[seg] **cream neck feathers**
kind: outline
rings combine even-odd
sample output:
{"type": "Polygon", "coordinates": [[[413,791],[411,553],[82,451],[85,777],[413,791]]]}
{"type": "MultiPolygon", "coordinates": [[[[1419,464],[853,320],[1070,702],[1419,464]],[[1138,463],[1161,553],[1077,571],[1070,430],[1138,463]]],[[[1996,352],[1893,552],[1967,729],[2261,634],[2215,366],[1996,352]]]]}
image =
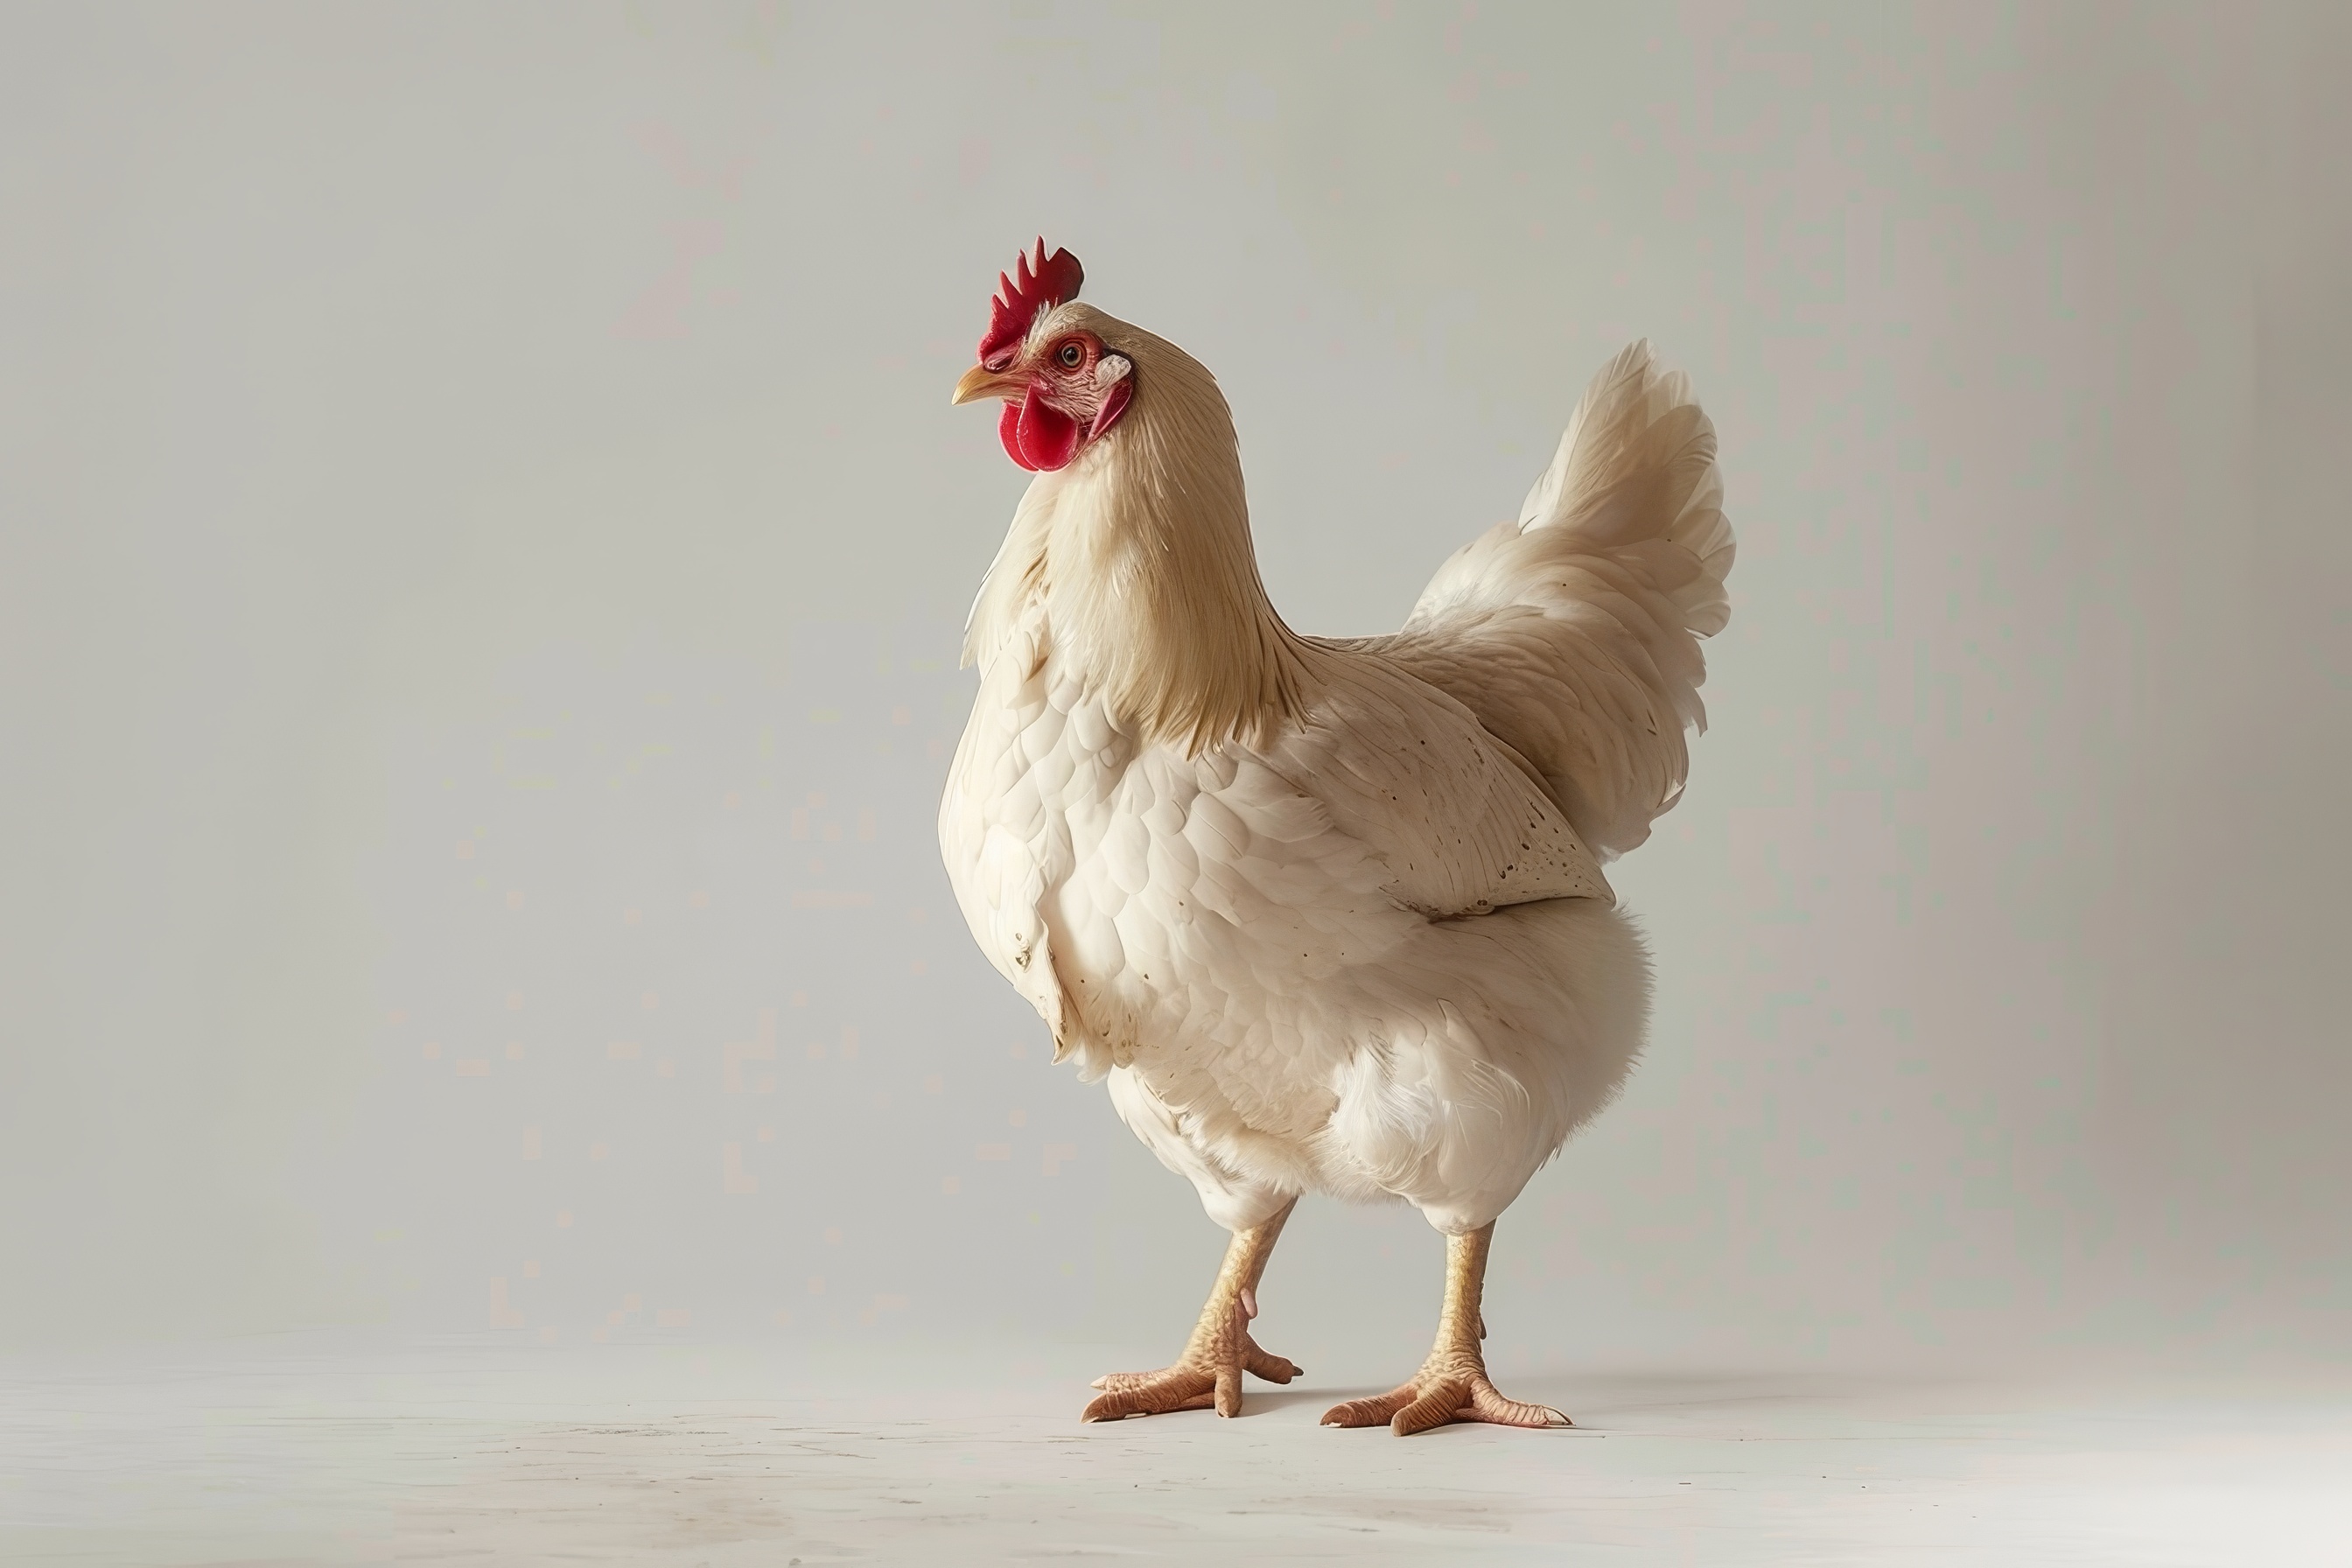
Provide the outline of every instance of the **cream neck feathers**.
{"type": "Polygon", "coordinates": [[[1066,468],[1035,477],[980,592],[968,628],[964,662],[988,668],[1005,650],[1032,605],[1043,606],[1053,658],[1071,661],[1124,728],[1191,752],[1228,740],[1258,742],[1305,710],[1311,683],[1311,649],[1284,625],[1265,595],[1256,568],[1235,433],[1229,410],[1209,371],[1172,344],[1080,304],[1055,310],[1053,331],[1082,325],[1136,364],[1136,399],[1118,426],[1066,468]]]}

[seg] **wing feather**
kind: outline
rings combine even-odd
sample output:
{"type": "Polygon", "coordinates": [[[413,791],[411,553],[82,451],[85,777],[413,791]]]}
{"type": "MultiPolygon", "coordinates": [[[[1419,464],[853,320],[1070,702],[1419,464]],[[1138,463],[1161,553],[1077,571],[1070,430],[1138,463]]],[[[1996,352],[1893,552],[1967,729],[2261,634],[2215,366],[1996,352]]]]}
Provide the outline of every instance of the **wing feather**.
{"type": "Polygon", "coordinates": [[[1435,918],[1481,913],[1507,905],[1559,898],[1614,898],[1594,856],[1523,763],[1462,703],[1402,668],[1375,657],[1345,660],[1326,686],[1303,730],[1287,736],[1265,759],[1302,795],[1320,804],[1334,828],[1368,847],[1387,869],[1384,889],[1397,902],[1435,918]]]}

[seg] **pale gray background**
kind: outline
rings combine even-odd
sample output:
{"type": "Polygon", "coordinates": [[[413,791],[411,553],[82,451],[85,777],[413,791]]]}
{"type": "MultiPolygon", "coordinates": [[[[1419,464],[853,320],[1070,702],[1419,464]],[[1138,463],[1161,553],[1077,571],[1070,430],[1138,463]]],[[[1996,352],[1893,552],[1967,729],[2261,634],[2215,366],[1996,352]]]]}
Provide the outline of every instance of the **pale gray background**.
{"type": "MultiPolygon", "coordinates": [[[[1635,334],[1690,372],[1718,426],[1741,555],[1689,799],[1615,875],[1660,956],[1654,1042],[1629,1093],[1504,1219],[1491,1311],[1498,1364],[1988,1363],[2016,1357],[2340,1355],[2351,1309],[2342,798],[2347,701],[2346,16],[2341,7],[985,6],[10,5],[0,13],[0,589],[6,816],[0,835],[0,1343],[20,1348],[373,1323],[402,1331],[879,1347],[1108,1340],[1175,1349],[1221,1240],[971,950],[938,870],[930,813],[970,691],[957,631],[1020,488],[985,412],[948,407],[999,267],[1037,232],[1085,258],[1090,300],[1187,345],[1235,404],[1270,591],[1302,630],[1387,629],[1447,551],[1517,505],[1595,364],[1635,334]],[[724,1067],[773,1012],[775,1058],[724,1067]]],[[[1417,1216],[1306,1204],[1268,1277],[1269,1342],[1313,1366],[1337,1345],[1402,1375],[1430,1330],[1439,1247],[1417,1216]]]]}

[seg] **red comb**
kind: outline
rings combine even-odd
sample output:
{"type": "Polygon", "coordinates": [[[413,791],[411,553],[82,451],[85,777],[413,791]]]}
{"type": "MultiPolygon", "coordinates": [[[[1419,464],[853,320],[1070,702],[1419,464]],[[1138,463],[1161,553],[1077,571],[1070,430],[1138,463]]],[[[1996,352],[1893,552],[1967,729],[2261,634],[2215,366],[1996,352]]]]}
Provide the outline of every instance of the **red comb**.
{"type": "Polygon", "coordinates": [[[1083,279],[1082,265],[1065,249],[1057,249],[1047,258],[1042,237],[1036,241],[1034,266],[1030,254],[1022,254],[1013,275],[1000,275],[1000,290],[992,302],[992,324],[978,346],[978,359],[984,363],[1021,342],[1039,312],[1077,298],[1083,279]]]}

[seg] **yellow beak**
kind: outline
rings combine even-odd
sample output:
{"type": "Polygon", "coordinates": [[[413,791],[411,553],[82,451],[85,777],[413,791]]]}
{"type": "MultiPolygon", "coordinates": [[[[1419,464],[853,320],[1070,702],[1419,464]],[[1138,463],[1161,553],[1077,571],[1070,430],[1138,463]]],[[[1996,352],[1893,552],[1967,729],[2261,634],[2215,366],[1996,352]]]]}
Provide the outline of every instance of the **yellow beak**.
{"type": "Polygon", "coordinates": [[[959,380],[951,395],[951,404],[960,405],[987,396],[1010,397],[1020,395],[1024,389],[1018,378],[990,371],[985,366],[974,366],[959,380]]]}

